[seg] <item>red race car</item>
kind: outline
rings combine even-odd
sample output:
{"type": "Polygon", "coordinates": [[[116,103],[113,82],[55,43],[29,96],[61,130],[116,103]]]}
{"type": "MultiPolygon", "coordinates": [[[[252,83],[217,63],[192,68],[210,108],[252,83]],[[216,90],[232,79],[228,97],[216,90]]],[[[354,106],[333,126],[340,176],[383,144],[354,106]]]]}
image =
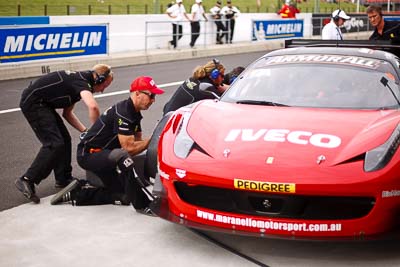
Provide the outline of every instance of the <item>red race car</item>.
{"type": "Polygon", "coordinates": [[[223,232],[271,237],[282,237],[308,239],[354,239],[375,238],[382,235],[391,234],[399,228],[400,202],[400,154],[398,150],[400,139],[400,114],[399,59],[389,52],[364,48],[332,47],[298,47],[273,51],[255,61],[242,73],[220,99],[201,101],[177,110],[166,119],[158,141],[158,172],[153,192],[157,197],[151,209],[162,218],[190,227],[223,232]]]}

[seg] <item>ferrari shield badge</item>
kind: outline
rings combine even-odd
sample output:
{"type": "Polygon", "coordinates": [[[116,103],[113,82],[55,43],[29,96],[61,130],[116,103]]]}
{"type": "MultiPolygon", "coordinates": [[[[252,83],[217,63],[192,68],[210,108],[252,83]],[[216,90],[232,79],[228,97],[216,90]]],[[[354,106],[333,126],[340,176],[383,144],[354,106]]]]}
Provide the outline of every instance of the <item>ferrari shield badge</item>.
{"type": "Polygon", "coordinates": [[[316,163],[317,161],[317,164],[320,164],[326,160],[326,157],[323,155],[319,155],[321,156],[318,156],[316,163]]]}

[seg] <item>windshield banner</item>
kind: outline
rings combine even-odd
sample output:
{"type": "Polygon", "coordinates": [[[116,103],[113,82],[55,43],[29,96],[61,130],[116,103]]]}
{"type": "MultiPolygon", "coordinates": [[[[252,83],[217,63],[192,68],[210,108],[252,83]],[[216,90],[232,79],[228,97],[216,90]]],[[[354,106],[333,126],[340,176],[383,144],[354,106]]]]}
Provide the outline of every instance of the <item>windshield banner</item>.
{"type": "Polygon", "coordinates": [[[289,19],[282,20],[253,20],[252,29],[253,27],[252,36],[252,41],[263,40],[268,40],[282,38],[286,38],[303,37],[303,20],[289,19]]]}
{"type": "Polygon", "coordinates": [[[36,26],[6,27],[0,28],[0,63],[15,62],[43,59],[90,55],[101,54],[107,54],[108,49],[107,36],[108,24],[101,24],[97,25],[73,26],[69,25],[51,26],[44,26],[46,25],[36,26]]]}

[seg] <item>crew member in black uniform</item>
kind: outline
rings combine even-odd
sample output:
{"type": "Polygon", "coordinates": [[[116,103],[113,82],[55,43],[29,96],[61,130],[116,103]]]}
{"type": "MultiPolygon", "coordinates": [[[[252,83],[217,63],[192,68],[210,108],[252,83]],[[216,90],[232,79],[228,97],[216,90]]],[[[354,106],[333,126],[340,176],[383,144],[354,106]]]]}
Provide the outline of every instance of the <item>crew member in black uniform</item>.
{"type": "Polygon", "coordinates": [[[109,86],[113,79],[113,73],[108,65],[100,64],[96,64],[92,70],[75,72],[66,70],[53,72],[45,75],[41,77],[32,83],[23,91],[20,103],[20,107],[23,113],[42,145],[40,150],[30,167],[20,178],[16,179],[15,184],[18,190],[27,198],[35,203],[39,203],[40,199],[35,192],[35,184],[37,185],[49,175],[53,169],[57,188],[62,188],[69,184],[72,179],[71,154],[71,138],[68,131],[56,109],[63,109],[62,114],[66,121],[76,129],[81,132],[86,131],[86,127],[78,118],[73,111],[75,103],[82,99],[88,108],[90,120],[93,124],[100,114],[97,102],[93,97],[93,93],[102,92],[109,86]]]}
{"type": "Polygon", "coordinates": [[[216,94],[219,96],[229,87],[223,83],[225,68],[218,60],[214,59],[214,60],[209,62],[205,65],[196,67],[192,76],[188,79],[184,81],[182,85],[180,85],[171,98],[165,105],[163,109],[164,115],[170,111],[174,111],[186,105],[205,99],[212,99],[216,98],[211,94],[200,90],[200,84],[203,83],[210,84],[210,87],[206,90],[216,94]]]}
{"type": "Polygon", "coordinates": [[[370,5],[366,10],[369,20],[371,24],[375,29],[371,36],[370,35],[369,40],[393,40],[398,42],[400,39],[400,23],[397,21],[392,21],[384,20],[382,13],[382,7],[374,5],[370,5]]]}
{"type": "Polygon", "coordinates": [[[128,205],[132,203],[135,209],[139,212],[146,213],[150,212],[147,208],[150,201],[143,191],[141,186],[135,178],[133,169],[134,167],[132,156],[139,154],[147,148],[151,138],[142,139],[142,132],[141,123],[142,117],[141,110],[147,110],[155,101],[155,95],[164,93],[164,90],[159,89],[151,77],[146,76],[142,76],[135,79],[131,85],[129,98],[119,102],[106,110],[82,138],[77,150],[77,160],[79,165],[84,169],[93,172],[102,180],[104,187],[93,187],[79,181],[75,180],[53,197],[51,204],[58,204],[64,202],[70,202],[74,205],[86,205],[119,204],[128,205]]]}
{"type": "Polygon", "coordinates": [[[223,42],[222,40],[227,34],[225,27],[221,20],[221,1],[216,1],[216,2],[215,6],[210,9],[210,11],[212,18],[213,18],[216,25],[216,44],[223,44],[223,42]]]}

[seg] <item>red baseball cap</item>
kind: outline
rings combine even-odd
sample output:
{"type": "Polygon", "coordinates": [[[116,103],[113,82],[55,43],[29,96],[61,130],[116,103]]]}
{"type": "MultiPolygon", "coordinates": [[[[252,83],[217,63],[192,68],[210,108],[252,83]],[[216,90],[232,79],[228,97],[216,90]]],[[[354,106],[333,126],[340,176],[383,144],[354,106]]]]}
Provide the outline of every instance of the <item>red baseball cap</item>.
{"type": "Polygon", "coordinates": [[[142,91],[146,90],[149,91],[154,94],[163,94],[164,92],[165,91],[159,88],[158,88],[154,81],[152,77],[146,76],[139,76],[141,77],[137,77],[131,84],[130,88],[130,92],[137,91],[142,91]]]}

